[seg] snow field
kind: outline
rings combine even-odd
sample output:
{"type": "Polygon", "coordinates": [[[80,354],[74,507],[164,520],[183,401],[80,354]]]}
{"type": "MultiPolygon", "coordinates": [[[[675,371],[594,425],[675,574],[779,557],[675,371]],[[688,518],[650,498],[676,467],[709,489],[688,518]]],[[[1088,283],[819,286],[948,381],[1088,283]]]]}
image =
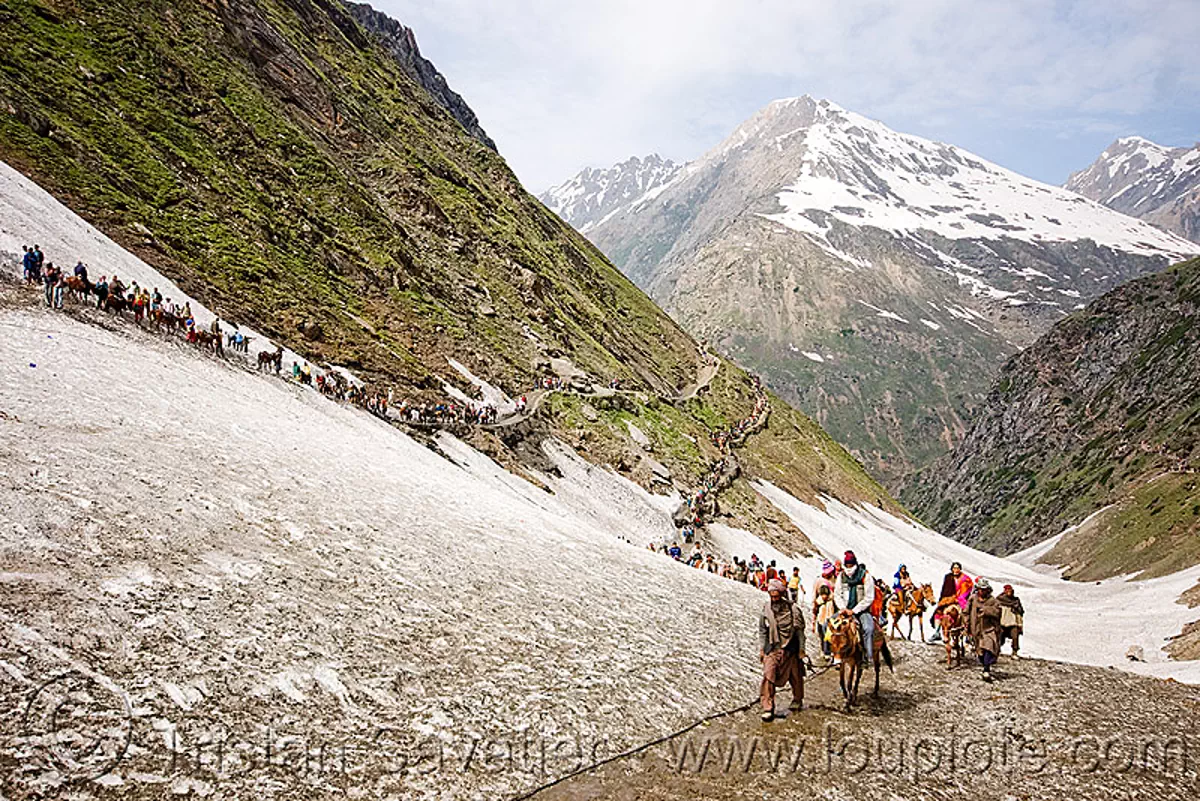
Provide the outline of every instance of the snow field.
{"type": "MultiPolygon", "coordinates": [[[[20,421],[0,418],[0,660],[23,665],[5,692],[22,693],[53,672],[76,666],[121,689],[147,717],[185,728],[177,698],[201,692],[192,712],[236,730],[280,718],[323,727],[329,738],[364,736],[386,722],[403,736],[453,739],[467,732],[501,739],[524,727],[627,743],[650,739],[676,724],[743,702],[755,694],[757,592],[649,553],[645,542],[670,534],[670,498],[657,498],[552,444],[548,450],[564,474],[551,496],[444,435],[438,439],[453,463],[379,420],[279,380],[228,368],[171,342],[96,329],[59,314],[4,311],[0,313],[0,408],[20,421]],[[82,643],[117,643],[120,658],[103,657],[82,643]]],[[[463,792],[512,790],[522,776],[466,776],[463,792]]]]}

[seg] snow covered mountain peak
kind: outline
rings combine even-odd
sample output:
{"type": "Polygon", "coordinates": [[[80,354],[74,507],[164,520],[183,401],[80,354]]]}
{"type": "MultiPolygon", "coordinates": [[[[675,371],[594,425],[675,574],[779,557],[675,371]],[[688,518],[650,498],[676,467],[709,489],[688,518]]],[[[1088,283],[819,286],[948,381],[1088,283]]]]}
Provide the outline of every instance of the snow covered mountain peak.
{"type": "MultiPolygon", "coordinates": [[[[793,229],[822,236],[831,217],[856,227],[870,226],[903,235],[926,230],[948,239],[997,240],[1007,238],[1035,242],[1069,242],[1085,239],[1126,252],[1176,259],[1197,251],[1194,244],[1082,199],[1068,191],[1029,179],[959,148],[891,130],[883,124],[830,104],[813,103],[808,124],[774,135],[773,146],[782,151],[793,137],[799,166],[794,178],[777,194],[784,211],[766,216],[793,229]]],[[[1140,143],[1129,143],[1149,158],[1160,154],[1140,143]]]]}
{"type": "Polygon", "coordinates": [[[1055,322],[1116,285],[1200,251],[1197,245],[1063,189],[1028,179],[957,146],[903,133],[828,100],[802,96],[771,101],[735,128],[725,140],[678,171],[672,179],[586,229],[591,240],[690,331],[736,354],[813,415],[880,475],[899,476],[947,450],[965,430],[966,413],[986,394],[990,372],[1055,322]]]}
{"type": "Polygon", "coordinates": [[[1121,212],[1144,220],[1200,243],[1200,142],[1191,148],[1163,146],[1139,136],[1126,136],[1115,141],[1086,169],[1071,175],[1065,185],[1067,189],[1121,212]]]}
{"type": "Polygon", "coordinates": [[[681,168],[672,161],[653,153],[642,158],[635,156],[608,169],[588,167],[569,180],[550,188],[538,197],[545,205],[578,230],[585,232],[612,213],[637,201],[651,191],[669,182],[681,168]]]}

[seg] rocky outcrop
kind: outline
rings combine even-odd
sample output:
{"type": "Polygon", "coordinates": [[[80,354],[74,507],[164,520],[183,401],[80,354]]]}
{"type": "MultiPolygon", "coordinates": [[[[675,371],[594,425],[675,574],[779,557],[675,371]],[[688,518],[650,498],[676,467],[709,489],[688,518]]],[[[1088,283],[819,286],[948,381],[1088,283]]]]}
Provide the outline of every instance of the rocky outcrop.
{"type": "Polygon", "coordinates": [[[1200,142],[1190,148],[1162,146],[1138,136],[1120,138],[1109,146],[1091,166],[1071,175],[1064,186],[1068,189],[1123,213],[1141,219],[1196,242],[1200,242],[1200,142]]]}
{"type": "Polygon", "coordinates": [[[345,2],[346,7],[361,26],[379,41],[409,77],[425,89],[468,133],[491,149],[496,151],[496,145],[483,129],[476,115],[461,96],[450,88],[445,78],[430,61],[421,55],[413,30],[365,3],[345,2]]]}
{"type": "Polygon", "coordinates": [[[1005,365],[966,437],[954,451],[923,473],[904,499],[930,525],[953,538],[996,552],[1011,552],[1036,543],[1071,526],[1079,527],[1063,537],[1049,557],[1080,579],[1133,571],[1168,572],[1200,561],[1200,477],[1194,471],[1200,452],[1200,365],[1194,357],[1200,347],[1200,258],[1119,287],[1053,327],[1045,336],[1005,365]]]}

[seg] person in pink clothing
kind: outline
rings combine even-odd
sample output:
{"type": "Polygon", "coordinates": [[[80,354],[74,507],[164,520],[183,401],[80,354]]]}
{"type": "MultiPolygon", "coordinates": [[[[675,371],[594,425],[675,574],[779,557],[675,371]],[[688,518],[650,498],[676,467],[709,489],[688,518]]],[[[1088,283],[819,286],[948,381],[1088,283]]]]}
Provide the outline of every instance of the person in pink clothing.
{"type": "Polygon", "coordinates": [[[961,609],[965,612],[969,605],[971,593],[975,583],[968,574],[964,572],[958,578],[956,585],[956,600],[961,609]]]}
{"type": "Polygon", "coordinates": [[[821,576],[814,581],[813,590],[813,605],[812,609],[815,630],[823,652],[828,659],[830,655],[830,646],[825,637],[826,622],[836,613],[836,604],[833,598],[834,582],[837,570],[831,561],[825,561],[822,567],[821,576]]]}

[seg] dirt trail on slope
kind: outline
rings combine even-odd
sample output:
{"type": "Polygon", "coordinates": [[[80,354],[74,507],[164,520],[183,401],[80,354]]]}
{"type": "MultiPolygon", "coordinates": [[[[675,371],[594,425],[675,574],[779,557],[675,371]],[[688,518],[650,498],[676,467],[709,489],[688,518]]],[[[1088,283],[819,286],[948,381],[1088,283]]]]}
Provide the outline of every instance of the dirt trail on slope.
{"type": "Polygon", "coordinates": [[[706,361],[698,373],[697,380],[695,383],[684,388],[680,394],[678,400],[685,401],[695,398],[698,394],[709,386],[719,372],[720,366],[720,361],[714,358],[706,361]]]}
{"type": "MultiPolygon", "coordinates": [[[[483,426],[491,429],[512,427],[529,419],[536,414],[546,396],[554,392],[567,392],[586,398],[609,398],[619,395],[646,395],[644,391],[615,389],[608,387],[594,387],[589,393],[564,389],[552,390],[535,390],[527,394],[527,409],[523,412],[515,412],[491,425],[483,426]]],[[[699,369],[696,382],[688,386],[675,398],[660,396],[664,401],[685,401],[693,399],[702,391],[709,387],[720,370],[720,361],[714,358],[705,362],[699,369]]]]}
{"type": "MultiPolygon", "coordinates": [[[[760,723],[756,709],[707,724],[682,737],[538,793],[537,801],[662,801],[684,799],[834,798],[861,801],[904,799],[972,799],[1193,798],[1200,787],[1200,688],[1098,668],[1002,657],[994,685],[982,683],[977,665],[946,670],[940,648],[893,642],[898,657],[895,676],[883,671],[880,698],[870,698],[870,673],[864,674],[862,706],[850,715],[842,713],[837,674],[833,670],[807,682],[806,710],[768,724],[760,723]]],[[[781,690],[778,707],[784,709],[791,695],[781,690]]]]}

